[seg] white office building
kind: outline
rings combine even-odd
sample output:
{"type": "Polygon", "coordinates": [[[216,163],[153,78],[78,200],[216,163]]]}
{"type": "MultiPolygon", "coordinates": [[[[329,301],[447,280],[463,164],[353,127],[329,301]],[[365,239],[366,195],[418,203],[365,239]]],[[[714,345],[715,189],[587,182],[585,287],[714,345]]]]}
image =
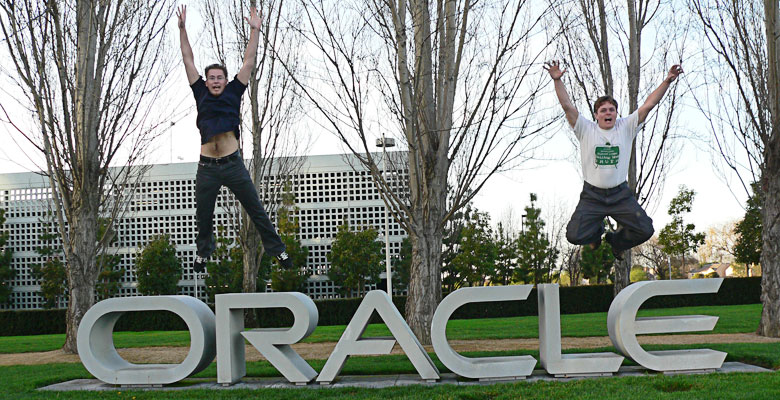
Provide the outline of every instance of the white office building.
{"type": "MultiPolygon", "coordinates": [[[[370,174],[350,155],[322,155],[302,158],[299,169],[288,179],[270,175],[265,178],[268,185],[280,185],[289,180],[294,193],[298,210],[293,216],[297,217],[300,226],[299,237],[303,245],[309,249],[306,272],[310,277],[307,282],[307,294],[313,298],[337,298],[336,288],[328,278],[330,245],[339,225],[345,221],[354,227],[375,227],[379,233],[378,240],[384,240],[386,208],[370,174]]],[[[195,253],[196,222],[194,189],[197,163],[155,164],[144,175],[124,213],[115,224],[117,239],[109,251],[123,255],[119,267],[125,270],[118,296],[136,296],[135,255],[156,234],[169,234],[184,268],[179,285],[179,294],[195,295],[195,275],[191,268],[195,253]]],[[[11,304],[1,306],[6,309],[35,309],[41,307],[40,286],[32,275],[32,266],[42,261],[36,250],[40,245],[39,237],[50,208],[50,191],[48,178],[36,173],[0,174],[0,208],[6,210],[6,221],[0,229],[10,233],[9,247],[13,250],[12,266],[17,272],[11,283],[13,291],[11,304]]],[[[224,186],[215,210],[215,226],[232,226],[235,201],[224,186]]],[[[385,174],[395,191],[402,196],[408,196],[408,170],[390,170],[385,174]]],[[[397,255],[406,232],[391,217],[389,227],[390,255],[397,255]]],[[[205,299],[202,274],[197,283],[199,287],[198,297],[205,299]]],[[[392,152],[390,158],[404,157],[404,153],[392,152]]],[[[228,237],[236,236],[233,229],[227,229],[228,237]]],[[[271,218],[275,222],[276,215],[272,211],[271,218]]],[[[58,306],[66,306],[64,298],[58,306]]],[[[380,152],[375,158],[383,159],[380,152]]]]}

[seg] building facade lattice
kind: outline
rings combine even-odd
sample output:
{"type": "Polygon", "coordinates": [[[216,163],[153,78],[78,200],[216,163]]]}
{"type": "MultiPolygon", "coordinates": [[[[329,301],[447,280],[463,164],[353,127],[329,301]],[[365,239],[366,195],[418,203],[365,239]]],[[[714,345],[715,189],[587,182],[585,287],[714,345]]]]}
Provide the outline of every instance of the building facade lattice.
{"type": "MultiPolygon", "coordinates": [[[[265,176],[266,185],[283,185],[289,182],[294,193],[297,210],[291,215],[299,220],[299,240],[309,251],[305,273],[308,277],[305,293],[313,298],[338,298],[337,289],[327,276],[330,265],[328,258],[332,241],[339,226],[345,221],[356,227],[374,227],[379,233],[378,240],[384,241],[386,207],[370,173],[350,155],[304,156],[299,170],[286,177],[265,176]]],[[[107,252],[122,255],[118,268],[125,269],[118,296],[136,296],[135,259],[141,248],[155,235],[168,234],[176,248],[183,267],[178,294],[195,296],[197,282],[200,299],[205,301],[203,274],[197,278],[191,268],[195,255],[195,177],[198,163],[155,164],[145,173],[128,203],[125,211],[113,226],[118,237],[107,252]]],[[[41,245],[39,238],[51,217],[51,191],[46,178],[37,173],[0,174],[0,209],[6,210],[6,221],[0,230],[10,232],[8,247],[13,250],[12,266],[17,272],[11,283],[13,290],[11,302],[0,309],[36,309],[42,306],[39,283],[32,274],[32,266],[41,262],[41,257],[36,251],[41,245]]],[[[227,237],[233,238],[237,229],[237,202],[224,186],[217,200],[214,217],[214,226],[225,226],[227,237]]],[[[408,197],[408,170],[390,168],[404,163],[392,162],[385,175],[392,189],[402,197],[408,197]]],[[[402,240],[408,235],[391,216],[389,227],[390,254],[394,257],[399,254],[402,240]]],[[[406,153],[391,152],[389,159],[401,159],[406,153]]],[[[276,213],[272,210],[268,215],[276,223],[276,213]]],[[[66,307],[66,299],[62,299],[57,306],[66,307]]],[[[261,192],[264,205],[270,200],[261,192]]],[[[374,156],[382,160],[381,153],[374,156]]]]}

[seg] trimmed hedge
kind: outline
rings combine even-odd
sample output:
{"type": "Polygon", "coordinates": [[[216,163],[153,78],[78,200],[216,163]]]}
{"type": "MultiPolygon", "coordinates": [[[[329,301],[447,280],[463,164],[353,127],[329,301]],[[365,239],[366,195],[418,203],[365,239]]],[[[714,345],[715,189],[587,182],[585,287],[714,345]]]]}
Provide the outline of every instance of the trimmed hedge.
{"type": "MultiPolygon", "coordinates": [[[[675,296],[662,296],[651,298],[641,308],[669,308],[693,306],[750,304],[760,303],[760,276],[749,278],[731,278],[725,279],[718,293],[675,296]]],[[[65,333],[65,310],[46,310],[0,311],[0,336],[12,336],[65,333]]],[[[612,298],[613,285],[589,285],[591,286],[560,287],[560,305],[562,314],[576,314],[608,311],[612,298]]],[[[492,318],[538,315],[536,289],[532,289],[527,301],[469,303],[456,310],[452,318],[457,319],[492,318]]],[[[150,311],[148,312],[129,312],[117,321],[115,331],[187,330],[186,323],[172,312],[162,311],[150,311]]],[[[362,298],[315,300],[318,309],[319,319],[318,325],[344,325],[348,324],[361,302],[362,298]]],[[[292,325],[292,314],[288,309],[258,309],[257,311],[262,327],[283,327],[292,325]]],[[[402,314],[405,308],[406,296],[395,296],[392,301],[402,314]]],[[[372,318],[373,323],[382,322],[375,312],[372,318]]]]}

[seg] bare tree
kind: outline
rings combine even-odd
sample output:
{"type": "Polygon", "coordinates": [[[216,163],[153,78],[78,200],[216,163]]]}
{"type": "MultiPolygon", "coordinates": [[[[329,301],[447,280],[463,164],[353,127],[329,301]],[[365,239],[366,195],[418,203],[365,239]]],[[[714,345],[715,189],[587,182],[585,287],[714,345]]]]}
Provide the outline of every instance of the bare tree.
{"type": "Polygon", "coordinates": [[[705,64],[712,69],[714,79],[698,104],[710,123],[718,150],[727,167],[737,174],[746,193],[750,193],[750,182],[760,182],[764,197],[762,208],[762,251],[761,255],[763,312],[757,334],[772,337],[780,337],[780,3],[776,0],[766,0],[759,2],[740,0],[727,1],[721,0],[689,0],[688,4],[703,27],[703,38],[715,54],[711,63],[705,64]]]}
{"type": "Polygon", "coordinates": [[[100,249],[110,242],[112,229],[106,229],[104,237],[98,237],[98,216],[107,217],[110,225],[123,207],[123,196],[131,195],[133,178],[138,176],[138,168],[120,167],[109,170],[109,166],[136,164],[160,126],[149,118],[154,101],[162,97],[160,91],[171,67],[164,28],[173,11],[169,2],[125,1],[73,1],[3,0],[0,21],[9,55],[13,63],[12,74],[36,114],[36,133],[19,132],[44,155],[60,234],[66,259],[69,297],[68,301],[66,339],[63,349],[67,352],[77,352],[76,335],[80,320],[94,302],[96,280],[100,272],[95,261],[100,249]]]}
{"type": "Polygon", "coordinates": [[[664,280],[669,279],[671,260],[667,254],[663,252],[662,246],[658,243],[658,239],[654,236],[653,238],[636,248],[636,254],[637,256],[636,263],[647,267],[652,270],[657,280],[664,280]]]}
{"type": "MultiPolygon", "coordinates": [[[[300,19],[299,10],[295,9],[295,3],[276,0],[256,1],[252,0],[248,7],[256,7],[262,16],[261,47],[249,80],[249,107],[243,130],[252,134],[252,156],[248,170],[269,215],[275,214],[285,183],[302,167],[303,157],[288,157],[307,145],[307,135],[291,131],[292,126],[302,115],[300,88],[291,81],[290,74],[298,74],[301,58],[300,38],[296,24],[300,19]],[[280,57],[286,68],[279,62],[280,57]]],[[[202,1],[202,7],[213,54],[224,66],[230,61],[241,62],[249,37],[243,18],[249,12],[245,2],[236,0],[228,3],[208,1],[202,1]],[[225,38],[235,38],[239,40],[230,40],[225,38]]],[[[264,252],[259,235],[245,210],[241,209],[241,221],[238,235],[244,257],[243,292],[251,293],[256,291],[260,262],[264,252]]],[[[252,326],[254,313],[247,313],[247,325],[252,326]]]]}
{"type": "Polygon", "coordinates": [[[566,227],[572,212],[572,208],[568,202],[557,199],[552,199],[546,202],[542,209],[551,246],[557,250],[558,256],[556,263],[560,272],[566,271],[571,275],[572,272],[578,272],[579,246],[572,246],[566,239],[566,227]],[[575,257],[578,265],[572,269],[568,263],[573,261],[575,257]],[[573,258],[575,250],[578,255],[573,258]],[[567,271],[567,267],[571,271],[567,271]]]}
{"type": "Polygon", "coordinates": [[[434,4],[418,0],[359,0],[332,2],[304,0],[307,46],[313,48],[320,62],[313,67],[318,84],[304,86],[304,94],[319,112],[322,124],[337,135],[342,142],[371,173],[387,205],[400,225],[409,233],[412,246],[411,278],[406,306],[406,320],[423,343],[430,343],[430,322],[441,297],[442,229],[448,219],[472,198],[495,172],[523,161],[536,142],[529,140],[549,123],[535,116],[535,101],[543,82],[538,65],[545,43],[538,47],[527,46],[533,35],[541,30],[541,16],[526,0],[475,2],[471,0],[441,0],[434,4]],[[393,169],[409,171],[410,198],[397,194],[382,174],[371,151],[374,139],[384,131],[401,139],[408,154],[406,166],[395,165],[393,169]],[[447,203],[448,187],[452,203],[447,203]]]}
{"type": "Polygon", "coordinates": [[[732,221],[709,227],[706,231],[705,243],[698,250],[699,259],[703,262],[715,262],[722,263],[726,262],[730,263],[734,262],[735,254],[735,246],[738,235],[735,231],[736,225],[738,221],[732,221]]]}
{"type": "Polygon", "coordinates": [[[560,251],[561,263],[561,272],[563,276],[564,271],[568,276],[570,286],[578,286],[582,279],[582,270],[580,262],[581,260],[581,249],[579,246],[569,245],[564,245],[560,251]]]}
{"type": "MultiPolygon", "coordinates": [[[[549,29],[560,36],[556,44],[558,56],[566,60],[572,82],[572,97],[578,109],[593,112],[590,101],[604,94],[615,97],[621,104],[628,104],[627,114],[639,108],[640,98],[655,87],[668,67],[679,62],[685,51],[684,45],[688,32],[688,23],[679,15],[677,3],[660,0],[628,0],[621,2],[614,0],[550,0],[553,12],[549,29]],[[650,55],[642,54],[643,39],[652,41],[650,55]]],[[[676,124],[676,105],[682,94],[674,84],[666,98],[647,119],[644,127],[634,140],[629,166],[628,183],[640,204],[646,208],[653,206],[662,190],[666,175],[678,152],[679,143],[675,140],[681,130],[676,124]]],[[[615,265],[615,295],[630,283],[631,254],[627,251],[624,260],[615,265]]]]}

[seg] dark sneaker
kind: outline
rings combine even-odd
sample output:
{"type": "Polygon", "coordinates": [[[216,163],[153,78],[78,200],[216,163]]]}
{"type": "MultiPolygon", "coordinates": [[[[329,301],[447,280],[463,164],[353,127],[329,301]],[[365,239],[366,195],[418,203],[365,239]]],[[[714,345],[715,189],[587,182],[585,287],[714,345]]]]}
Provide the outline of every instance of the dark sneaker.
{"type": "Polygon", "coordinates": [[[193,271],[197,273],[201,273],[205,271],[206,264],[207,262],[207,258],[199,257],[201,256],[196,256],[195,260],[193,264],[193,271]]]}
{"type": "Polygon", "coordinates": [[[614,258],[618,261],[622,261],[624,260],[625,250],[622,250],[618,251],[614,246],[613,241],[615,233],[611,231],[607,231],[605,235],[605,241],[610,244],[614,258]]]}
{"type": "Polygon", "coordinates": [[[283,252],[276,256],[277,262],[278,260],[279,265],[286,269],[292,269],[293,265],[292,261],[290,257],[286,252],[283,252]]]}
{"type": "Polygon", "coordinates": [[[617,251],[613,248],[612,251],[612,253],[614,257],[617,261],[623,261],[624,259],[625,254],[625,250],[617,251]]]}
{"type": "Polygon", "coordinates": [[[613,243],[614,232],[610,231],[607,231],[604,236],[604,240],[611,245],[612,247],[613,243]]]}

